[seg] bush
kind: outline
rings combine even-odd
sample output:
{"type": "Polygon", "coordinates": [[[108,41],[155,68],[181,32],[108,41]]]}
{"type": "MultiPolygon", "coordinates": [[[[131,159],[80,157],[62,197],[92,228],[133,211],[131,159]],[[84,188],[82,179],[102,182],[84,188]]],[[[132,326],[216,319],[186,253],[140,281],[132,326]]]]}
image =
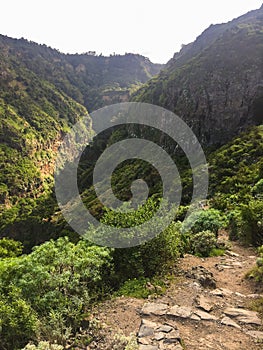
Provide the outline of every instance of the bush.
{"type": "Polygon", "coordinates": [[[22,243],[9,238],[4,238],[0,239],[0,258],[16,257],[17,256],[21,255],[23,250],[23,246],[22,243]]]}
{"type": "Polygon", "coordinates": [[[263,197],[263,179],[261,179],[253,186],[252,191],[253,196],[255,196],[257,198],[262,199],[263,197]]]}
{"type": "MultiPolygon", "coordinates": [[[[182,253],[181,235],[180,232],[181,224],[172,222],[165,230],[157,235],[153,238],[139,245],[127,248],[115,248],[112,254],[115,268],[115,288],[118,288],[122,283],[128,279],[143,277],[150,278],[157,274],[164,273],[175,263],[177,259],[182,253]]],[[[120,227],[135,227],[149,220],[154,214],[158,206],[158,200],[149,199],[144,206],[139,207],[137,211],[132,211],[128,213],[107,211],[102,218],[103,223],[109,226],[120,227]]],[[[142,228],[139,236],[147,239],[150,235],[154,236],[154,232],[159,233],[163,224],[161,218],[155,216],[151,234],[142,228]]],[[[96,237],[105,237],[103,230],[101,231],[87,233],[87,238],[96,235],[96,237]]],[[[133,237],[138,237],[138,233],[131,229],[129,236],[132,243],[136,242],[133,237]]]]}
{"type": "Polygon", "coordinates": [[[258,247],[259,258],[257,260],[257,265],[249,274],[249,276],[255,278],[256,281],[262,283],[263,281],[263,244],[259,249],[258,247]]]}
{"type": "Polygon", "coordinates": [[[259,246],[263,244],[263,200],[253,200],[247,205],[242,206],[241,211],[241,218],[239,238],[245,243],[254,245],[259,246]]]}
{"type": "Polygon", "coordinates": [[[27,344],[22,350],[63,350],[63,346],[56,344],[51,344],[48,342],[44,341],[40,341],[37,346],[31,343],[27,344]]]}
{"type": "Polygon", "coordinates": [[[112,267],[112,261],[109,249],[92,246],[85,241],[81,240],[76,244],[69,242],[68,238],[60,238],[56,241],[52,240],[34,249],[32,253],[26,256],[0,260],[0,317],[3,323],[0,331],[1,343],[7,347],[13,344],[12,349],[16,349],[20,345],[24,346],[29,340],[34,339],[38,334],[42,339],[65,345],[67,339],[71,333],[76,331],[85,315],[86,307],[103,296],[107,292],[108,282],[112,267]]]}
{"type": "Polygon", "coordinates": [[[121,283],[128,279],[138,278],[140,277],[151,278],[156,275],[166,273],[169,269],[171,267],[175,265],[177,260],[182,254],[182,247],[180,229],[180,223],[171,223],[166,230],[165,230],[156,237],[149,241],[139,246],[122,249],[114,249],[113,256],[117,282],[121,283]]]}
{"type": "Polygon", "coordinates": [[[236,209],[229,212],[228,217],[228,226],[227,228],[229,232],[229,239],[233,241],[235,241],[239,239],[240,237],[240,232],[242,220],[242,217],[241,210],[236,209]]]}
{"type": "Polygon", "coordinates": [[[203,231],[196,234],[193,234],[190,241],[193,253],[199,256],[206,257],[208,257],[212,251],[216,248],[216,241],[217,243],[216,237],[214,233],[210,231],[203,231]]]}
{"type": "Polygon", "coordinates": [[[39,322],[36,311],[31,307],[30,303],[26,301],[22,294],[20,289],[11,284],[4,287],[6,288],[1,288],[0,305],[0,349],[17,349],[19,345],[24,344],[31,338],[31,336],[37,333],[39,328],[39,322]]]}
{"type": "Polygon", "coordinates": [[[190,231],[194,233],[197,233],[203,231],[208,231],[206,230],[213,232],[216,236],[218,235],[218,231],[226,226],[226,217],[219,211],[215,209],[211,208],[212,209],[204,210],[199,210],[192,212],[189,216],[185,221],[183,227],[183,231],[190,231]]]}

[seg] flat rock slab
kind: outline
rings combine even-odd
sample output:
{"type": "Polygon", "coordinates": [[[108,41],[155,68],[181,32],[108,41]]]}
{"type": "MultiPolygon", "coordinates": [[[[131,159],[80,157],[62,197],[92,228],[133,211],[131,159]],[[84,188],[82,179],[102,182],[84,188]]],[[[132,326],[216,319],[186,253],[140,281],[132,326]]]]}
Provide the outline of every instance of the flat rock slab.
{"type": "Polygon", "coordinates": [[[239,254],[235,253],[236,252],[228,251],[228,249],[225,253],[225,255],[227,255],[233,257],[239,257],[239,254]]]}
{"type": "Polygon", "coordinates": [[[149,327],[145,325],[142,325],[140,328],[138,335],[138,337],[145,337],[154,335],[154,328],[149,327]]]}
{"type": "Polygon", "coordinates": [[[212,291],[210,291],[210,295],[212,295],[220,297],[227,297],[232,295],[233,293],[233,292],[227,289],[223,288],[218,288],[212,291]]]}
{"type": "Polygon", "coordinates": [[[247,334],[254,338],[261,340],[263,340],[263,332],[259,331],[249,331],[245,333],[247,334]]]}
{"type": "Polygon", "coordinates": [[[224,310],[224,313],[228,316],[235,318],[240,322],[247,324],[250,324],[261,325],[261,320],[259,317],[257,312],[252,311],[239,308],[228,308],[224,310]]]}
{"type": "Polygon", "coordinates": [[[201,321],[201,318],[195,314],[192,314],[190,317],[191,320],[197,321],[201,321]]]}
{"type": "Polygon", "coordinates": [[[159,349],[162,350],[183,350],[183,348],[180,344],[174,345],[176,344],[169,344],[161,342],[159,346],[159,349]]]}
{"type": "Polygon", "coordinates": [[[167,313],[168,316],[173,317],[186,318],[190,318],[190,317],[193,312],[191,308],[187,307],[181,307],[177,305],[176,305],[172,307],[171,307],[167,313]]]}
{"type": "Polygon", "coordinates": [[[160,348],[156,345],[157,346],[153,345],[155,346],[149,345],[139,345],[139,350],[157,350],[160,348]]]}
{"type": "Polygon", "coordinates": [[[203,311],[199,310],[195,310],[197,311],[194,311],[194,314],[201,318],[201,320],[214,321],[218,320],[219,319],[215,316],[210,314],[210,313],[203,311]]]}
{"type": "Polygon", "coordinates": [[[166,325],[162,325],[158,327],[157,327],[156,331],[161,332],[167,333],[171,332],[174,328],[172,326],[166,325]]]}
{"type": "Polygon", "coordinates": [[[202,295],[201,295],[196,298],[197,306],[197,307],[202,309],[207,312],[209,312],[213,309],[213,305],[210,302],[210,300],[202,295]]]}
{"type": "Polygon", "coordinates": [[[161,316],[165,315],[168,309],[168,305],[163,303],[145,303],[141,311],[142,314],[145,315],[150,315],[161,316]]]}
{"type": "Polygon", "coordinates": [[[234,321],[230,318],[226,316],[227,317],[225,317],[221,320],[221,324],[228,326],[235,327],[233,328],[241,329],[241,327],[234,321]]]}

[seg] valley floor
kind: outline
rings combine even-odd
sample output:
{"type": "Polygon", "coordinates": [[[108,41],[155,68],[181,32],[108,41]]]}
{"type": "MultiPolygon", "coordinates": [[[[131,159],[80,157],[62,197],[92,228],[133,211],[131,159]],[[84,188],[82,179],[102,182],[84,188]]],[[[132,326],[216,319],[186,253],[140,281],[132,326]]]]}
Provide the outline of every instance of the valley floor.
{"type": "MultiPolygon", "coordinates": [[[[122,334],[128,337],[132,332],[137,338],[140,350],[176,349],[199,350],[254,350],[263,349],[263,333],[262,320],[257,313],[248,309],[255,300],[263,296],[263,286],[256,286],[251,280],[245,279],[245,275],[256,263],[255,251],[251,248],[245,248],[236,243],[231,243],[232,247],[224,256],[209,258],[200,258],[188,255],[181,259],[179,265],[179,276],[170,286],[164,295],[147,301],[138,299],[124,297],[108,301],[102,304],[94,310],[92,317],[100,322],[103,326],[101,339],[91,344],[87,349],[113,349],[112,340],[116,334],[122,334]]],[[[125,347],[116,349],[121,350],[125,347]]]]}

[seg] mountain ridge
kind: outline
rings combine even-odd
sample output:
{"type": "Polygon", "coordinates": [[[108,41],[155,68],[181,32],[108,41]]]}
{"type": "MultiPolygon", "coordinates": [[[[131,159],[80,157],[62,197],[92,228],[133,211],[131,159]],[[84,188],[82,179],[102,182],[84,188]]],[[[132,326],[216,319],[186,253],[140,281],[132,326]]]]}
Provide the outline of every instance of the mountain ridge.
{"type": "Polygon", "coordinates": [[[148,82],[140,89],[134,93],[132,100],[138,102],[148,102],[162,106],[176,113],[186,121],[200,139],[203,145],[222,145],[250,125],[260,124],[263,119],[261,109],[263,98],[263,47],[262,43],[263,25],[263,7],[253,11],[225,24],[213,25],[204,31],[194,42],[182,47],[182,50],[173,57],[159,74],[148,82]]]}

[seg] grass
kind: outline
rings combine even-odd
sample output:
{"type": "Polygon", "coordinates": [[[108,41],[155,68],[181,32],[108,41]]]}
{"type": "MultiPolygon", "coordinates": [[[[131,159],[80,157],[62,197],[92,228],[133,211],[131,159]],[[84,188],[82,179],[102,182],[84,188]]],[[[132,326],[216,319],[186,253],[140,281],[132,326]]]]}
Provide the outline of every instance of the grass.
{"type": "Polygon", "coordinates": [[[161,295],[165,292],[166,288],[165,284],[161,279],[155,278],[151,280],[147,278],[133,278],[135,279],[130,279],[124,282],[124,283],[120,288],[115,294],[115,296],[123,296],[136,298],[145,299],[149,297],[151,295],[161,295]]]}
{"type": "Polygon", "coordinates": [[[213,257],[222,256],[225,254],[225,249],[213,248],[209,254],[209,257],[213,257]]]}

